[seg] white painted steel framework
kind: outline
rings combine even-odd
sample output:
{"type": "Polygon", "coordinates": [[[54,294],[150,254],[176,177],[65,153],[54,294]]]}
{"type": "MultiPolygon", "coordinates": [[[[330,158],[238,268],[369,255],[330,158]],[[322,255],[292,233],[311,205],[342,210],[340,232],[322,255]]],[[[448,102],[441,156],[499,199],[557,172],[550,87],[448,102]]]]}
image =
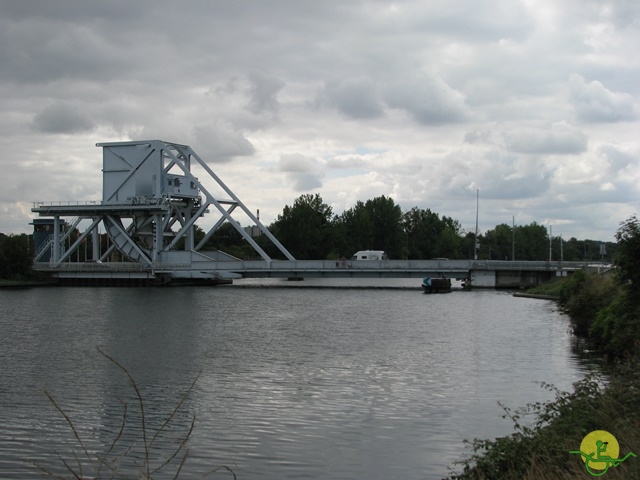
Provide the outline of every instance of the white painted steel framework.
{"type": "Polygon", "coordinates": [[[282,253],[288,260],[296,260],[190,146],[156,140],[96,144],[103,149],[103,198],[101,202],[35,203],[32,211],[43,217],[54,217],[54,228],[49,240],[37,250],[35,262],[44,257],[44,252],[50,252],[50,267],[57,268],[67,261],[89,235],[93,235],[93,261],[101,261],[116,249],[130,261],[155,269],[165,264],[183,264],[186,272],[191,272],[193,263],[236,260],[221,252],[203,252],[202,248],[218,228],[228,221],[269,265],[271,258],[240,225],[232,215],[238,207],[282,253]],[[215,207],[221,217],[206,233],[199,243],[195,245],[194,228],[199,220],[209,212],[210,207],[215,207]],[[198,165],[229,198],[217,198],[191,171],[194,164],[198,165]],[[111,241],[111,247],[98,258],[98,229],[102,224],[111,241]],[[90,224],[72,245],[65,246],[72,231],[76,229],[80,222],[89,219],[90,224]],[[74,217],[66,223],[66,228],[60,228],[63,217],[74,217]]]}

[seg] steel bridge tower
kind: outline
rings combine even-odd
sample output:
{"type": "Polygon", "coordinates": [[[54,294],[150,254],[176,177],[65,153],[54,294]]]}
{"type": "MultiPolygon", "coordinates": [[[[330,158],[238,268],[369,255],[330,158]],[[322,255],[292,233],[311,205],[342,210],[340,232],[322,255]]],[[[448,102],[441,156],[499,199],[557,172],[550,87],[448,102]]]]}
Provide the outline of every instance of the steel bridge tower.
{"type": "Polygon", "coordinates": [[[251,219],[262,233],[290,260],[295,260],[287,250],[189,146],[157,140],[97,144],[103,151],[103,194],[101,202],[85,202],[35,203],[32,211],[43,217],[54,217],[51,236],[36,249],[35,263],[47,261],[52,269],[59,267],[70,258],[88,236],[93,235],[93,261],[101,262],[117,249],[129,262],[153,269],[167,265],[183,264],[186,276],[194,276],[192,264],[202,261],[238,260],[222,252],[204,252],[202,248],[218,228],[228,221],[267,263],[271,261],[270,257],[240,225],[231,215],[238,208],[251,219]],[[214,207],[221,216],[199,242],[195,243],[194,226],[214,207]],[[192,166],[198,166],[228,198],[217,198],[192,172],[192,166]],[[99,242],[99,227],[101,223],[111,242],[111,247],[101,255],[96,249],[99,242]],[[70,235],[82,221],[89,219],[91,224],[65,249],[70,235]],[[65,221],[62,217],[73,217],[65,221]]]}

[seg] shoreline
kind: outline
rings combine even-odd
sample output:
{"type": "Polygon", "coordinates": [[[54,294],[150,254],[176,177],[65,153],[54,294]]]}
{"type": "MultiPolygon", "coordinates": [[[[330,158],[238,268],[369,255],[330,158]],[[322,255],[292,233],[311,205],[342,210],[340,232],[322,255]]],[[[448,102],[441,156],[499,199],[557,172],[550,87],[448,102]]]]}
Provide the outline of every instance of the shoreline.
{"type": "Polygon", "coordinates": [[[16,289],[38,287],[51,286],[55,286],[55,283],[47,282],[24,282],[0,281],[0,289],[16,289]]]}
{"type": "Polygon", "coordinates": [[[517,292],[513,294],[514,297],[529,298],[541,299],[548,300],[553,300],[557,301],[561,298],[560,297],[555,295],[537,294],[525,293],[517,292]]]}

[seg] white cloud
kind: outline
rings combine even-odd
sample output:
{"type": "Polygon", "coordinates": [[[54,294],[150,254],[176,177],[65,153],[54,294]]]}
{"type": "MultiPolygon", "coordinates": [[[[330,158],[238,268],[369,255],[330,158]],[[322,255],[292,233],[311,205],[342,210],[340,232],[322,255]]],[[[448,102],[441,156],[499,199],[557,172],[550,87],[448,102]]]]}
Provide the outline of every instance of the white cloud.
{"type": "Polygon", "coordinates": [[[480,189],[482,209],[481,228],[490,228],[515,216],[517,221],[562,220],[567,235],[610,238],[620,222],[640,204],[640,152],[638,107],[640,62],[633,47],[640,43],[637,21],[640,3],[629,0],[545,0],[514,2],[454,0],[445,3],[404,0],[392,4],[375,1],[314,2],[286,1],[207,2],[200,0],[175,2],[6,2],[0,20],[0,138],[10,151],[0,159],[7,180],[0,192],[0,232],[28,231],[30,201],[101,199],[101,153],[95,142],[157,138],[191,145],[250,209],[258,208],[267,223],[302,192],[318,192],[337,214],[359,201],[387,194],[407,208],[418,205],[458,219],[465,226],[475,224],[475,192],[480,189]]]}
{"type": "Polygon", "coordinates": [[[243,134],[224,122],[217,122],[209,124],[197,125],[193,127],[194,139],[196,144],[201,152],[199,156],[219,162],[226,162],[237,156],[249,156],[253,155],[255,151],[253,145],[243,134]]]}
{"type": "Polygon", "coordinates": [[[586,122],[608,122],[631,121],[637,119],[637,114],[635,110],[635,100],[631,94],[619,92],[613,92],[609,90],[599,81],[595,80],[588,82],[581,76],[577,74],[573,74],[569,79],[569,84],[571,99],[579,119],[586,122]]]}
{"type": "Polygon", "coordinates": [[[324,166],[323,162],[321,162],[314,158],[307,157],[301,154],[287,154],[280,157],[279,164],[279,170],[286,173],[286,177],[291,184],[294,191],[299,192],[305,192],[322,187],[322,182],[324,166]]]}

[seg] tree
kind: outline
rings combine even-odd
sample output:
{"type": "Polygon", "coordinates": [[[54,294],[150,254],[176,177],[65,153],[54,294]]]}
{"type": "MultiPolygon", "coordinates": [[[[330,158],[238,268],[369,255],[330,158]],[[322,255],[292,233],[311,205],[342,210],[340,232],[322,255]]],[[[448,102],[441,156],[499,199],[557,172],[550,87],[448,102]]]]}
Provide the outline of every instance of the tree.
{"type": "Polygon", "coordinates": [[[331,223],[332,211],[331,207],[324,203],[319,194],[304,194],[297,198],[292,206],[286,205],[283,210],[282,214],[278,216],[271,228],[274,234],[293,256],[299,259],[325,259],[332,249],[331,240],[331,223]]]}
{"type": "Polygon", "coordinates": [[[0,278],[9,279],[25,279],[32,276],[32,264],[33,266],[31,239],[28,235],[24,234],[18,235],[2,235],[0,238],[0,278]]]}
{"type": "Polygon", "coordinates": [[[513,235],[514,231],[512,227],[504,223],[496,225],[495,229],[487,231],[483,237],[483,253],[482,258],[497,260],[512,260],[513,235]]]}
{"type": "Polygon", "coordinates": [[[452,218],[443,215],[442,220],[443,228],[440,233],[437,246],[438,252],[438,256],[453,259],[463,258],[462,247],[462,228],[460,223],[452,218]]]}
{"type": "Polygon", "coordinates": [[[406,253],[405,238],[402,226],[402,211],[392,198],[383,196],[366,201],[365,207],[369,214],[373,230],[372,249],[386,251],[390,258],[404,258],[406,253]]]}
{"type": "Polygon", "coordinates": [[[541,260],[548,260],[549,256],[549,240],[547,228],[534,222],[524,226],[516,226],[515,233],[515,248],[516,259],[528,261],[541,260]]]}
{"type": "Polygon", "coordinates": [[[634,215],[622,223],[615,236],[618,243],[618,248],[615,260],[616,270],[616,276],[619,286],[615,289],[616,295],[613,301],[599,311],[589,329],[589,334],[599,348],[603,348],[606,353],[615,358],[630,358],[638,353],[638,344],[640,337],[640,224],[634,215]]]}
{"type": "Polygon", "coordinates": [[[615,261],[617,269],[617,276],[621,283],[626,284],[633,297],[637,298],[640,291],[640,224],[635,215],[634,215],[622,223],[615,236],[618,243],[618,249],[615,261]]]}
{"type": "Polygon", "coordinates": [[[350,256],[358,250],[369,249],[373,249],[373,225],[369,211],[363,202],[357,201],[354,207],[343,212],[341,216],[336,216],[333,222],[335,238],[335,252],[337,256],[350,256]]]}

